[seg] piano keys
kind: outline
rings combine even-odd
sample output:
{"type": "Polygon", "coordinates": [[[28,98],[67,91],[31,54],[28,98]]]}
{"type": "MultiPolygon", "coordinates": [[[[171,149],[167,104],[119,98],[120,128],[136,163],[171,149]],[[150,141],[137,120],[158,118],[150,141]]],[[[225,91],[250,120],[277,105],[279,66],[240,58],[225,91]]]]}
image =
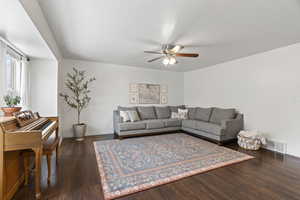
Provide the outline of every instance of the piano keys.
{"type": "Polygon", "coordinates": [[[40,185],[40,173],[41,164],[42,148],[43,142],[47,140],[53,133],[58,134],[58,117],[40,117],[37,115],[33,115],[32,111],[24,111],[16,114],[15,113],[15,117],[5,118],[0,118],[0,187],[0,199],[7,200],[11,198],[11,192],[7,190],[7,178],[5,162],[6,158],[8,152],[21,151],[30,149],[34,151],[35,155],[35,195],[38,200],[41,196],[40,185]]]}

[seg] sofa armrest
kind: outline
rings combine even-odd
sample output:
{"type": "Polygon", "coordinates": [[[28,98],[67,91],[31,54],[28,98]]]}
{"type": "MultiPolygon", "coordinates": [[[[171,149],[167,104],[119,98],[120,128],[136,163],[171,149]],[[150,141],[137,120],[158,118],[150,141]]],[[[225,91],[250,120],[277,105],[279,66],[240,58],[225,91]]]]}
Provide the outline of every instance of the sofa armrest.
{"type": "Polygon", "coordinates": [[[222,120],[221,123],[221,128],[225,130],[226,134],[237,137],[236,136],[240,131],[244,129],[244,119],[243,114],[238,113],[235,119],[226,120],[222,120]]]}
{"type": "Polygon", "coordinates": [[[114,110],[113,113],[113,123],[114,131],[115,133],[119,132],[119,126],[118,124],[123,122],[121,115],[120,117],[120,112],[118,110],[114,110]]]}

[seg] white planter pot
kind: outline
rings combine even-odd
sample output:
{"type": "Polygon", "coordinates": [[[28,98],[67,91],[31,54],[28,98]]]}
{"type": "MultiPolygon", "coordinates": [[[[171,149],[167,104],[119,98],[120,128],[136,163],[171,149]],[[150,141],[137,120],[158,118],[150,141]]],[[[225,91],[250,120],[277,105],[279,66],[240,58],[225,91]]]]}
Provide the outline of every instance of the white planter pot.
{"type": "Polygon", "coordinates": [[[76,141],[83,141],[86,134],[86,130],[87,126],[86,124],[74,124],[73,127],[73,133],[76,141]]]}

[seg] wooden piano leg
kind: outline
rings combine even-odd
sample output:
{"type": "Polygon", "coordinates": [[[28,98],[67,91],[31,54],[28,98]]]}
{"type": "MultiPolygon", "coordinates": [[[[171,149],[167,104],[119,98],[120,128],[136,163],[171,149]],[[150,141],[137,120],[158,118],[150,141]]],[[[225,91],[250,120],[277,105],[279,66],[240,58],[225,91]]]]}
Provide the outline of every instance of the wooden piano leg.
{"type": "Polygon", "coordinates": [[[40,199],[41,197],[40,181],[41,179],[41,163],[42,151],[42,147],[38,147],[40,148],[34,148],[33,150],[35,154],[35,193],[36,199],[40,199]]]}
{"type": "Polygon", "coordinates": [[[5,199],[5,168],[4,151],[4,131],[3,133],[2,128],[0,124],[0,199],[3,200],[5,199]]]}
{"type": "Polygon", "coordinates": [[[48,154],[46,155],[47,161],[47,166],[48,170],[47,183],[50,184],[51,182],[51,159],[52,161],[51,157],[52,159],[52,154],[48,154]]]}
{"type": "MultiPolygon", "coordinates": [[[[60,141],[56,148],[56,166],[58,163],[59,151],[60,143],[60,141]]],[[[59,127],[57,127],[56,130],[55,135],[56,133],[56,138],[59,138],[59,127]]]]}
{"type": "Polygon", "coordinates": [[[0,153],[0,198],[1,200],[5,200],[5,183],[6,185],[5,180],[5,169],[4,154],[3,149],[1,149],[2,151],[0,153]]]}

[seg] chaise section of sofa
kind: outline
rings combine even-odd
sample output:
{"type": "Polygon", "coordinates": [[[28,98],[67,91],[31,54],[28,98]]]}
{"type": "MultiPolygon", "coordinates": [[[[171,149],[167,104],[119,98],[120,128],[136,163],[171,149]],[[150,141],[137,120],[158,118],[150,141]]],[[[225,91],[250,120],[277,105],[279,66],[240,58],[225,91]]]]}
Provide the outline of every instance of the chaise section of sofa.
{"type": "Polygon", "coordinates": [[[182,125],[182,130],[187,132],[214,140],[220,143],[223,143],[237,138],[237,134],[244,128],[244,122],[243,115],[239,113],[236,113],[234,109],[231,110],[229,109],[212,108],[211,115],[208,121],[204,120],[194,119],[189,119],[183,120],[182,125]],[[223,113],[214,111],[216,112],[213,116],[213,110],[220,110],[225,113],[228,112],[226,115],[222,115],[223,113]]]}
{"type": "Polygon", "coordinates": [[[240,130],[243,130],[244,124],[243,115],[239,113],[234,109],[210,108],[204,108],[198,107],[192,108],[188,108],[188,115],[187,119],[175,119],[171,118],[171,113],[185,108],[185,106],[176,106],[156,107],[152,106],[142,107],[143,106],[135,107],[120,107],[119,105],[118,110],[113,111],[114,121],[114,130],[116,135],[121,138],[125,137],[141,135],[148,135],[156,133],[160,133],[178,131],[182,130],[182,131],[210,139],[220,143],[235,139],[240,130]],[[133,122],[124,122],[120,115],[120,111],[125,111],[128,110],[136,110],[141,120],[133,122]]]}

